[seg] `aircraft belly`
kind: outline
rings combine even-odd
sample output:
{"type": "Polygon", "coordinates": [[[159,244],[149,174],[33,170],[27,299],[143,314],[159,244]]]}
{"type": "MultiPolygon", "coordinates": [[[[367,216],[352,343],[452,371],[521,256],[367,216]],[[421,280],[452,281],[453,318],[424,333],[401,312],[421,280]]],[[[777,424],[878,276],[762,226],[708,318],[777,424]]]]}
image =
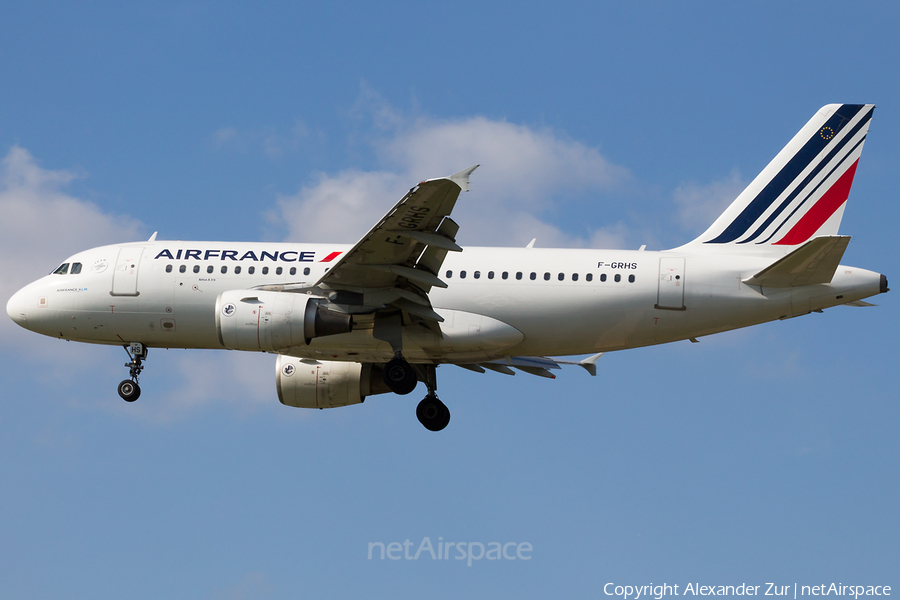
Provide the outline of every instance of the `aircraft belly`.
{"type": "Polygon", "coordinates": [[[558,355],[590,353],[625,345],[643,310],[628,310],[635,298],[621,286],[607,288],[566,286],[562,291],[556,290],[541,297],[526,289],[510,294],[508,288],[502,295],[489,293],[470,298],[460,295],[454,296],[455,308],[481,314],[509,325],[522,333],[524,337],[521,342],[508,350],[506,354],[537,355],[558,355]]]}

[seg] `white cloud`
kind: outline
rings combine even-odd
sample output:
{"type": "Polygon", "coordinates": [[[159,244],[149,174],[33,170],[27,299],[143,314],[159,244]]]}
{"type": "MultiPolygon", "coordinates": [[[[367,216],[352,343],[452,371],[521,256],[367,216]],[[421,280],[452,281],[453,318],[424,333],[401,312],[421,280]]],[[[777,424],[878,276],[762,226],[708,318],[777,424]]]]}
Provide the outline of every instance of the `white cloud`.
{"type": "Polygon", "coordinates": [[[378,131],[369,142],[378,160],[390,167],[376,171],[345,170],[334,175],[321,174],[313,184],[302,188],[297,194],[278,197],[276,216],[285,226],[289,240],[355,242],[414,184],[424,179],[447,175],[477,163],[483,166],[471,176],[471,194],[462,194],[454,212],[454,219],[461,223],[460,240],[466,244],[501,245],[523,245],[534,237],[541,237],[544,246],[579,246],[590,242],[571,235],[540,218],[541,212],[549,208],[554,196],[607,192],[631,178],[628,171],[609,162],[595,149],[546,129],[538,129],[483,117],[448,120],[424,118],[406,119],[375,99],[371,117],[378,131]]]}
{"type": "Polygon", "coordinates": [[[106,214],[93,203],[76,198],[64,192],[65,186],[79,175],[67,170],[50,170],[41,168],[29,152],[15,145],[0,162],[0,214],[4,215],[0,223],[0,293],[7,297],[22,285],[47,273],[71,253],[93,246],[124,241],[132,241],[141,236],[141,225],[131,218],[106,214]]]}
{"type": "Polygon", "coordinates": [[[673,195],[677,210],[677,220],[687,230],[699,234],[712,224],[744,189],[748,183],[742,179],[738,170],[734,169],[727,178],[706,184],[684,183],[677,188],[673,195]]]}
{"type": "MultiPolygon", "coordinates": [[[[4,302],[19,288],[51,271],[70,254],[90,247],[140,238],[142,226],[129,217],[109,215],[92,203],[71,196],[63,190],[72,180],[83,175],[67,170],[51,170],[40,167],[28,151],[15,145],[0,162],[0,240],[0,296],[4,302]]],[[[22,332],[9,318],[2,318],[0,328],[5,345],[13,337],[17,346],[22,342],[22,332]]]]}
{"type": "Polygon", "coordinates": [[[314,242],[354,242],[379,220],[399,198],[398,191],[403,189],[402,177],[396,173],[384,172],[366,172],[355,170],[345,170],[333,176],[321,174],[313,185],[303,187],[295,196],[281,196],[277,202],[279,215],[288,229],[288,239],[314,242]]]}
{"type": "MultiPolygon", "coordinates": [[[[278,403],[275,382],[275,355],[245,352],[182,350],[150,349],[141,380],[146,393],[133,404],[118,401],[114,387],[118,380],[110,380],[110,396],[97,406],[136,419],[153,423],[164,423],[184,418],[203,410],[228,410],[238,414],[246,415],[265,408],[285,409],[278,403]]],[[[126,371],[123,367],[120,379],[125,377],[126,371]]]]}
{"type": "MultiPolygon", "coordinates": [[[[94,410],[108,410],[149,421],[167,421],[210,406],[228,406],[239,412],[254,410],[261,404],[278,405],[274,387],[274,356],[224,352],[191,352],[151,350],[142,379],[145,388],[161,387],[156,398],[143,398],[133,405],[124,404],[116,395],[115,385],[128,374],[123,366],[126,356],[121,348],[88,347],[45,337],[22,329],[5,316],[0,321],[0,350],[6,359],[24,354],[23,379],[36,378],[43,385],[53,385],[53,397],[59,402],[68,398],[77,405],[94,410]],[[102,394],[90,393],[96,387],[96,380],[104,381],[102,394]]],[[[19,288],[49,272],[73,252],[105,244],[141,239],[143,226],[132,218],[107,214],[95,205],[66,193],[65,186],[80,175],[67,170],[43,169],[28,151],[14,146],[0,162],[0,278],[0,295],[4,302],[19,288]]]]}

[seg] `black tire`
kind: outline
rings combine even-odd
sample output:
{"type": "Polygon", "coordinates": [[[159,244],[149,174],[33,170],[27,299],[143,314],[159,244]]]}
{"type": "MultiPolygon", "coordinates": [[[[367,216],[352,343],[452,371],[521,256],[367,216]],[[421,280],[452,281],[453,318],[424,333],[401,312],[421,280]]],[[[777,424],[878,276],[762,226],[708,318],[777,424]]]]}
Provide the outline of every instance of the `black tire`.
{"type": "Polygon", "coordinates": [[[122,399],[128,402],[135,402],[140,396],[141,391],[139,385],[135,382],[131,380],[123,380],[118,386],[118,393],[122,399]]]}
{"type": "Polygon", "coordinates": [[[407,361],[396,358],[388,362],[385,366],[382,373],[384,382],[395,394],[404,395],[411,393],[416,387],[418,382],[416,374],[412,366],[407,361]]]}
{"type": "Polygon", "coordinates": [[[449,410],[440,400],[433,396],[426,396],[418,405],[416,411],[417,420],[427,429],[435,432],[443,430],[449,424],[450,418],[450,414],[449,410]]]}

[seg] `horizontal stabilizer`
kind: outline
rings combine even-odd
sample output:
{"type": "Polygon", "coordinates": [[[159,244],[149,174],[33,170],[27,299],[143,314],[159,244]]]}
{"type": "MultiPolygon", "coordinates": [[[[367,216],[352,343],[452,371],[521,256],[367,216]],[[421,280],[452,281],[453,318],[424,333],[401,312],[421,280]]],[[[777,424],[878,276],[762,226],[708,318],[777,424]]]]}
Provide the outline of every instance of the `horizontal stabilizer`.
{"type": "Polygon", "coordinates": [[[874,307],[878,305],[861,300],[860,300],[844,303],[843,306],[858,307],[874,307]]]}
{"type": "Polygon", "coordinates": [[[811,240],[743,282],[746,284],[765,287],[787,287],[830,283],[850,240],[850,236],[822,236],[811,240]]]}

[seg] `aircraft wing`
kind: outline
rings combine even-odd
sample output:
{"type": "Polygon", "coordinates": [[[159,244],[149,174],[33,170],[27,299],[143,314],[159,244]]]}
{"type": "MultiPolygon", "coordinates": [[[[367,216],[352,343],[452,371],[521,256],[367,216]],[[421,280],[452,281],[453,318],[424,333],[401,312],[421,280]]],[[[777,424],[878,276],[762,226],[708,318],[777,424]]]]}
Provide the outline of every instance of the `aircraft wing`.
{"type": "Polygon", "coordinates": [[[447,287],[437,276],[447,252],[463,250],[454,242],[459,226],[449,218],[460,191],[468,191],[469,176],[479,165],[475,165],[448,177],[426,180],[414,187],[365,235],[347,252],[316,282],[315,287],[326,290],[363,294],[362,305],[379,307],[389,304],[433,321],[443,321],[431,308],[427,295],[432,286],[447,287]]]}
{"type": "Polygon", "coordinates": [[[550,369],[561,369],[560,364],[581,366],[592,376],[597,376],[596,363],[604,353],[600,352],[580,361],[569,361],[537,356],[507,356],[503,359],[478,363],[453,363],[458,366],[475,372],[484,373],[485,369],[509,375],[516,375],[510,367],[514,368],[532,375],[555,379],[555,375],[551,373],[550,369]]]}

